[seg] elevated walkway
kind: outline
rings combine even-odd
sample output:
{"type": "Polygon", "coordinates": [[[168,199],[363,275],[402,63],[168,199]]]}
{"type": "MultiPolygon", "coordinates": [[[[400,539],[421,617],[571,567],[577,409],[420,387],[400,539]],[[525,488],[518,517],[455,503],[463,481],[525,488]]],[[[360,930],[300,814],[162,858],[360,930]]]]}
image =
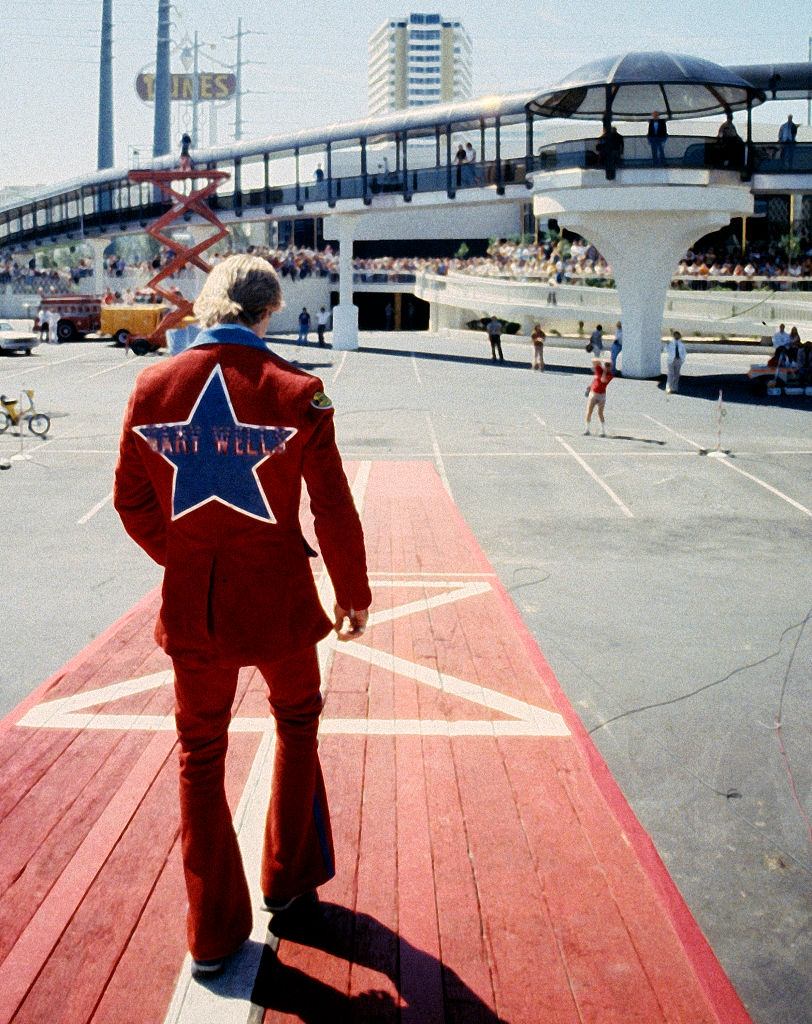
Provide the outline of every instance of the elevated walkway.
{"type": "MultiPolygon", "coordinates": [[[[534,1024],[746,1024],[750,1018],[506,593],[430,463],[391,462],[354,463],[347,468],[365,526],[374,599],[370,629],[362,641],[326,645],[321,653],[326,697],[320,743],[336,837],[337,876],[323,891],[324,921],[308,929],[268,934],[264,915],[257,913],[255,932],[221,979],[203,985],[190,981],[185,956],[183,888],[178,849],[176,758],[169,665],[151,637],[158,594],[149,595],[0,723],[0,830],[0,1022],[39,1024],[56,1016],[73,1024],[134,1024],[368,1020],[534,1024]]],[[[243,671],[232,726],[227,785],[249,877],[257,894],[259,834],[268,797],[272,729],[258,675],[243,671]]]]}
{"type": "MultiPolygon", "coordinates": [[[[586,324],[602,321],[609,331],[621,314],[620,296],[615,288],[572,284],[549,286],[546,280],[517,280],[452,272],[446,275],[419,273],[414,289],[416,296],[431,303],[434,328],[460,327],[470,320],[485,315],[495,314],[508,320],[519,321],[528,335],[534,321],[572,331],[580,321],[586,324]]],[[[699,291],[672,288],[667,291],[664,306],[663,323],[666,328],[701,334],[709,338],[742,337],[759,338],[773,333],[779,322],[796,325],[804,338],[812,332],[812,293],[761,291],[753,292],[699,291]]]]}

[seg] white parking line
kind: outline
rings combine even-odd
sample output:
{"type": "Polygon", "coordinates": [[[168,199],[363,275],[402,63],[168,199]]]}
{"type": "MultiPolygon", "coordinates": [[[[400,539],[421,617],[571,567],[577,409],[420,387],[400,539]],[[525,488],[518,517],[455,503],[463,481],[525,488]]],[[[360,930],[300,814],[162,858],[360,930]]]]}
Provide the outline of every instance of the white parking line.
{"type": "Polygon", "coordinates": [[[453,497],[451,490],[438,440],[430,413],[426,412],[426,419],[429,433],[432,445],[433,456],[442,482],[449,496],[453,497]]]}
{"type": "MultiPolygon", "coordinates": [[[[806,515],[812,517],[812,512],[808,508],[761,479],[735,465],[724,455],[713,460],[726,466],[765,489],[801,512],[806,515]]],[[[700,451],[706,451],[703,447],[653,417],[643,414],[646,418],[679,437],[700,451]]],[[[803,454],[803,452],[792,451],[783,453],[776,452],[771,454],[803,454]]]]}
{"type": "Polygon", "coordinates": [[[698,450],[704,450],[703,447],[684,435],[651,416],[647,414],[643,414],[647,419],[678,437],[698,450]]]}
{"type": "Polygon", "coordinates": [[[118,370],[122,368],[133,366],[139,366],[136,360],[127,360],[120,363],[117,363],[112,366],[94,372],[84,377],[81,377],[70,383],[77,384],[84,383],[95,378],[118,370]]]}
{"type": "Polygon", "coordinates": [[[585,461],[560,437],[556,435],[556,440],[582,467],[604,490],[625,515],[630,518],[636,518],[631,511],[601,477],[599,477],[585,461]]]}
{"type": "Polygon", "coordinates": [[[415,352],[411,352],[411,362],[413,371],[415,376],[418,383],[422,386],[423,382],[419,373],[415,352]]]}
{"type": "Polygon", "coordinates": [[[76,521],[76,525],[83,525],[87,522],[100,511],[112,500],[113,496],[112,491],[108,495],[95,505],[82,517],[76,521]]]}
{"type": "Polygon", "coordinates": [[[786,502],[804,514],[808,516],[812,517],[812,512],[806,507],[772,486],[759,478],[745,471],[732,463],[725,457],[721,457],[715,461],[726,466],[757,484],[786,502]]]}
{"type": "Polygon", "coordinates": [[[334,384],[344,367],[346,361],[347,355],[346,349],[342,354],[338,367],[335,372],[332,379],[332,384],[334,384]]]}
{"type": "MultiPolygon", "coordinates": [[[[78,354],[67,358],[34,366],[29,368],[29,364],[27,362],[25,368],[21,367],[19,371],[10,369],[9,373],[12,374],[22,373],[27,377],[35,373],[82,358],[82,354],[78,354]]],[[[6,380],[9,374],[3,374],[2,379],[6,380]]]]}

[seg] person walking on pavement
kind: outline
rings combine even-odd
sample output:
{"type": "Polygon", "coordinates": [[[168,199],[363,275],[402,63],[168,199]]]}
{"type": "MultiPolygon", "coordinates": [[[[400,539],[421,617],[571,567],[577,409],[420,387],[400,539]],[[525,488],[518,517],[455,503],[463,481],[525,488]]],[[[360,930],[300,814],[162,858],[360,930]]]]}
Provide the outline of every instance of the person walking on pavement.
{"type": "Polygon", "coordinates": [[[588,437],[591,433],[590,427],[593,411],[597,408],[600,425],[600,435],[606,438],[605,419],[606,393],[608,385],[613,378],[610,361],[594,358],[592,362],[593,370],[593,378],[587,390],[587,399],[584,435],[588,437]]]}
{"type": "Polygon", "coordinates": [[[504,358],[501,345],[501,340],[502,322],[493,316],[486,326],[486,330],[490,341],[492,356],[492,361],[497,361],[497,354],[499,361],[504,362],[504,358]]]}
{"type": "Polygon", "coordinates": [[[114,486],[114,505],[128,534],[164,569],[161,606],[154,635],[173,663],[176,723],[180,749],[181,852],[188,899],[187,933],[195,977],[215,976],[252,932],[252,905],[225,787],[225,763],[231,712],[241,666],[256,665],[266,683],[276,727],[272,793],[265,826],[260,880],[265,909],[290,916],[319,910],[315,890],[336,873],[329,811],[317,749],[317,731],[322,704],[316,644],[333,629],[342,641],[363,635],[371,602],[362,529],[335,442],[333,408],[319,380],[271,352],[263,340],[272,314],[283,305],[279,280],[271,265],[259,257],[239,254],[213,267],[193,308],[202,330],[184,353],[140,373],[125,413],[114,486]],[[320,603],[299,521],[301,482],[307,486],[322,558],[336,592],[332,621],[320,603]]]}
{"type": "Polygon", "coordinates": [[[611,346],[610,351],[612,372],[614,376],[618,376],[617,361],[622,350],[622,340],[623,336],[622,325],[622,321],[617,321],[616,328],[615,337],[611,346]]]}
{"type": "Polygon", "coordinates": [[[531,339],[533,346],[533,359],[530,367],[534,370],[544,371],[544,343],[546,336],[540,324],[536,323],[531,335],[531,339]]]}
{"type": "Polygon", "coordinates": [[[601,324],[597,324],[595,329],[590,336],[589,342],[586,350],[591,353],[593,360],[600,357],[603,350],[603,329],[601,324]]]}
{"type": "Polygon", "coordinates": [[[325,332],[330,320],[330,314],[326,309],[326,307],[322,306],[317,317],[317,325],[318,345],[323,347],[326,345],[325,338],[325,332]]]}
{"type": "Polygon", "coordinates": [[[298,323],[299,327],[297,344],[307,344],[309,332],[311,328],[311,320],[310,315],[306,307],[303,308],[298,318],[298,323]]]}
{"type": "Polygon", "coordinates": [[[665,390],[667,394],[678,392],[681,370],[687,354],[687,350],[678,330],[673,330],[671,339],[668,343],[666,352],[667,372],[667,377],[665,390]]]}

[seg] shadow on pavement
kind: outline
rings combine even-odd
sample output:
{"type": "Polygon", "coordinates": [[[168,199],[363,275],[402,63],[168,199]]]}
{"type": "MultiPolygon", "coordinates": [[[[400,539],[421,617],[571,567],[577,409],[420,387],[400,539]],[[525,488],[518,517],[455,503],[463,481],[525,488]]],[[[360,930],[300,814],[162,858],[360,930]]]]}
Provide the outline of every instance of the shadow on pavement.
{"type": "MultiPolygon", "coordinates": [[[[452,970],[429,954],[412,946],[395,932],[367,914],[354,912],[334,904],[320,904],[321,913],[303,915],[288,923],[281,915],[271,922],[271,930],[280,937],[378,973],[389,980],[398,998],[389,990],[371,988],[364,992],[350,995],[281,961],[269,946],[265,948],[251,999],[255,1005],[291,1014],[307,1024],[323,1024],[328,1021],[397,1021],[412,997],[422,995],[429,1001],[435,1020],[438,1008],[432,1000],[432,994],[441,989],[445,1020],[462,1019],[480,1024],[505,1024],[452,970]],[[408,986],[401,986],[401,974],[408,974],[408,986]]],[[[421,1011],[419,1006],[412,1006],[412,1013],[421,1011]]]]}
{"type": "MultiPolygon", "coordinates": [[[[717,402],[721,390],[724,402],[755,406],[777,406],[781,408],[800,409],[812,411],[812,396],[799,395],[795,396],[783,394],[779,397],[767,396],[763,381],[756,385],[743,374],[724,374],[696,376],[687,376],[683,374],[680,378],[679,395],[702,400],[717,402]]],[[[658,388],[664,392],[666,377],[662,374],[657,381],[658,388]]]]}

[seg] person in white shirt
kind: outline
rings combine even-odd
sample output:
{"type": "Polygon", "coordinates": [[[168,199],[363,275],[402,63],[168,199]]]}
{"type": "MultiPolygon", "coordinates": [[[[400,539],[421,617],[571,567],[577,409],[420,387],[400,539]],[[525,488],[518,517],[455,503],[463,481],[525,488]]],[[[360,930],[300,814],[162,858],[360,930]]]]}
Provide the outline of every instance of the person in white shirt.
{"type": "Polygon", "coordinates": [[[665,390],[667,394],[678,392],[681,368],[687,355],[687,349],[681,338],[681,333],[675,329],[672,333],[672,339],[668,342],[666,351],[667,373],[667,378],[665,390]]]}
{"type": "Polygon", "coordinates": [[[44,309],[40,308],[37,313],[36,319],[39,325],[40,339],[41,342],[49,342],[49,325],[46,318],[46,314],[44,309]]]}
{"type": "Polygon", "coordinates": [[[326,346],[324,335],[330,319],[330,314],[323,305],[317,315],[317,323],[318,345],[321,346],[326,346]]]}
{"type": "Polygon", "coordinates": [[[785,324],[781,323],[778,330],[773,337],[773,345],[776,351],[790,344],[791,339],[789,334],[785,331],[785,324]]]}

